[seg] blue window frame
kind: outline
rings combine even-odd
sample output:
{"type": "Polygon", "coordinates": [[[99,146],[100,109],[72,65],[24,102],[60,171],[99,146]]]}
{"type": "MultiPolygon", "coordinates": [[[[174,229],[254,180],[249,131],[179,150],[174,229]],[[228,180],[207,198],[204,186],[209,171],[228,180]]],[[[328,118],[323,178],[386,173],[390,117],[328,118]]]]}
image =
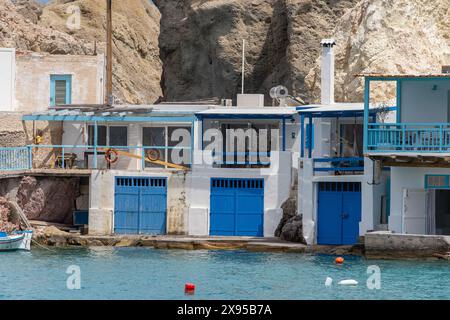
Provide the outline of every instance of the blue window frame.
{"type": "Polygon", "coordinates": [[[65,105],[72,103],[72,75],[50,75],[50,106],[65,105]]]}
{"type": "Polygon", "coordinates": [[[450,175],[441,174],[443,175],[435,174],[431,174],[429,175],[425,175],[425,189],[450,189],[450,175]]]}

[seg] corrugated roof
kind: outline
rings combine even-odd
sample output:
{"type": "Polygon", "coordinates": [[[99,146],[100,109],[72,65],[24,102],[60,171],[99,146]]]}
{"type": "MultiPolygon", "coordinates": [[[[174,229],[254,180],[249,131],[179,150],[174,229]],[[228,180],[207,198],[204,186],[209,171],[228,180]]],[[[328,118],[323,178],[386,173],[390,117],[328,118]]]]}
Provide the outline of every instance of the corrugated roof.
{"type": "Polygon", "coordinates": [[[387,78],[385,79],[392,78],[450,78],[450,74],[441,73],[429,74],[393,74],[373,73],[361,73],[354,76],[359,77],[366,77],[383,78],[387,78]]]}
{"type": "Polygon", "coordinates": [[[224,115],[228,114],[231,115],[291,115],[297,113],[296,107],[259,107],[255,108],[235,107],[230,107],[226,108],[218,108],[210,109],[203,111],[197,113],[205,115],[217,114],[224,115]]]}

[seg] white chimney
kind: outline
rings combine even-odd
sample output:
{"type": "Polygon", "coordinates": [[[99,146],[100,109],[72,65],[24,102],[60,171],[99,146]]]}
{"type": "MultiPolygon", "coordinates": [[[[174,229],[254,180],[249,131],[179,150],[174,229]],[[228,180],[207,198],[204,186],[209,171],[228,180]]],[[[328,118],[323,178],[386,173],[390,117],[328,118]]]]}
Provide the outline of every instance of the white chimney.
{"type": "Polygon", "coordinates": [[[323,39],[321,42],[322,49],[321,60],[321,104],[327,105],[334,103],[334,88],[335,72],[335,68],[334,49],[333,48],[336,44],[334,39],[323,39]]]}

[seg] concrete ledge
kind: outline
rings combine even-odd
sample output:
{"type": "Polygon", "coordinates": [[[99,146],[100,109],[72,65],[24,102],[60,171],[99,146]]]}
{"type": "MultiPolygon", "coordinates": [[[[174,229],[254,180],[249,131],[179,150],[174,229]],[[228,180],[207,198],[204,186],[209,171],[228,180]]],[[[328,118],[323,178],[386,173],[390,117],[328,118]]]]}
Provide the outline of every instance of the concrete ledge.
{"type": "Polygon", "coordinates": [[[440,256],[438,255],[446,255],[450,250],[450,237],[446,236],[413,235],[405,234],[396,234],[384,231],[368,233],[364,237],[365,251],[366,258],[377,259],[399,259],[422,258],[435,258],[440,256]]]}

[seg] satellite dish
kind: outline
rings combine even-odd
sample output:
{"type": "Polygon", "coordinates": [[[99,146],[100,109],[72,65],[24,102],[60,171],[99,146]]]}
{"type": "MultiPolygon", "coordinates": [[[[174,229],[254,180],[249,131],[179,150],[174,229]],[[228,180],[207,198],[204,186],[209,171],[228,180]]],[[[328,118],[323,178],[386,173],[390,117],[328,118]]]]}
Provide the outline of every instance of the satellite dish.
{"type": "Polygon", "coordinates": [[[286,99],[288,98],[289,94],[288,89],[285,87],[281,85],[274,87],[270,90],[270,95],[272,99],[278,101],[280,107],[285,107],[286,105],[286,99]]]}

